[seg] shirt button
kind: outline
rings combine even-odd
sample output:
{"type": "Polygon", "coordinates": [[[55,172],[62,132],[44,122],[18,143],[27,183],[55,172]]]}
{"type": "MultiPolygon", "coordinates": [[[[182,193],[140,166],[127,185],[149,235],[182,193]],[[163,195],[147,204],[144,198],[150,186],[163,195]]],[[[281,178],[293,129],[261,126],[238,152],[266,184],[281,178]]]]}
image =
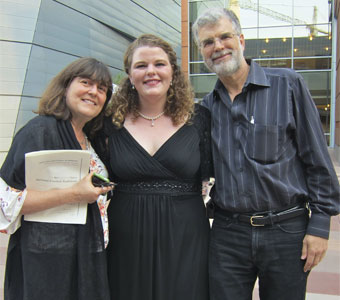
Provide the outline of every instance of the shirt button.
{"type": "Polygon", "coordinates": [[[239,171],[242,172],[243,172],[243,168],[239,168],[239,171]]]}

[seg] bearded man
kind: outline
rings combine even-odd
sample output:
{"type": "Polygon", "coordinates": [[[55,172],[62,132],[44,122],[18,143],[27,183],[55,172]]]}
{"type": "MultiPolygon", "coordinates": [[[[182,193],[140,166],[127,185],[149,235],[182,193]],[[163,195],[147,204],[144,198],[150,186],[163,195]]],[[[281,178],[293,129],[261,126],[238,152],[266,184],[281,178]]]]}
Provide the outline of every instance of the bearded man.
{"type": "Polygon", "coordinates": [[[207,67],[219,77],[214,89],[201,102],[211,111],[212,125],[212,146],[216,181],[212,195],[215,210],[210,243],[209,260],[210,300],[251,300],[255,281],[259,279],[260,300],[300,300],[305,299],[307,277],[311,269],[318,264],[325,255],[330,225],[330,216],[339,214],[339,184],[328,151],[318,112],[302,77],[291,69],[262,68],[255,62],[244,59],[245,40],[238,19],[232,11],[221,8],[207,10],[193,24],[193,33],[207,67]]]}

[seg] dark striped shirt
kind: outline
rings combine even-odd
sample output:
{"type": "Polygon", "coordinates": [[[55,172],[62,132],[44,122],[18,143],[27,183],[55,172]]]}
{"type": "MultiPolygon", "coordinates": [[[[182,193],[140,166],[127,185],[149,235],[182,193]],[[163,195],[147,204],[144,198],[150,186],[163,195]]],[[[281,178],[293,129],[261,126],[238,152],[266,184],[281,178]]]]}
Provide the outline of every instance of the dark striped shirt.
{"type": "Polygon", "coordinates": [[[216,182],[213,198],[216,205],[221,208],[233,212],[242,213],[257,212],[273,210],[282,210],[295,204],[305,201],[309,202],[312,214],[307,233],[327,238],[329,233],[330,216],[338,214],[340,205],[339,184],[328,151],[318,112],[302,77],[291,69],[285,69],[263,68],[254,62],[250,62],[250,68],[248,77],[242,91],[232,102],[227,91],[219,79],[213,91],[206,96],[202,103],[211,111],[212,123],[212,145],[216,182]]]}

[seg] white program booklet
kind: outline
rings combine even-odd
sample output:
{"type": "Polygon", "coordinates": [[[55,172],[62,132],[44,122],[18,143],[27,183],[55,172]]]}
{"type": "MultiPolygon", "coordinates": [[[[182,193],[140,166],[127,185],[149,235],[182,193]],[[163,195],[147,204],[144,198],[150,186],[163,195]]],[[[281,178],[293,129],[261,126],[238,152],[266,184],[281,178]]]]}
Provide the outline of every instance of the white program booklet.
{"type": "MultiPolygon", "coordinates": [[[[45,151],[38,151],[26,153],[25,158],[25,167],[26,171],[25,175],[26,185],[27,189],[38,190],[60,189],[69,187],[80,181],[89,171],[91,152],[82,150],[47,150],[45,151]]],[[[54,223],[77,224],[85,224],[87,213],[87,203],[72,203],[59,206],[34,213],[25,215],[24,218],[26,221],[30,221],[54,223]]]]}

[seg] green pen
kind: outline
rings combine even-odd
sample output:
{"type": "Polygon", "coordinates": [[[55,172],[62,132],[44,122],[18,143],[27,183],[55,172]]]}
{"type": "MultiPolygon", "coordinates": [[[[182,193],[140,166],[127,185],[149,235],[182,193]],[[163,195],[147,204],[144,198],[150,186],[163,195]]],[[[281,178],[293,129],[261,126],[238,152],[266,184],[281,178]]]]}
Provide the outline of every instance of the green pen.
{"type": "Polygon", "coordinates": [[[93,173],[93,176],[95,176],[102,180],[106,182],[110,182],[108,178],[105,177],[100,174],[96,173],[93,173]]]}
{"type": "Polygon", "coordinates": [[[105,177],[100,174],[96,173],[93,173],[92,180],[92,184],[97,187],[112,186],[116,185],[116,184],[112,182],[111,183],[109,179],[105,177]]]}

